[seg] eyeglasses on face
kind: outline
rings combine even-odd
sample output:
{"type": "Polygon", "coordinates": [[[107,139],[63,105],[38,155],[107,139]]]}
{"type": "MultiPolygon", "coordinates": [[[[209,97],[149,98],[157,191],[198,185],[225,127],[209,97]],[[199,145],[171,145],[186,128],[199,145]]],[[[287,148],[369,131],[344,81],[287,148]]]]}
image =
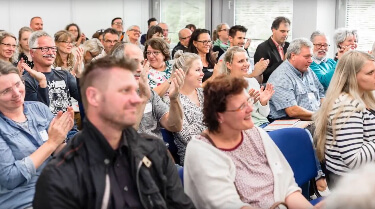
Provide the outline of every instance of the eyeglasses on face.
{"type": "Polygon", "coordinates": [[[312,44],[315,46],[319,49],[323,48],[321,47],[327,48],[331,45],[327,44],[312,44]]]}
{"type": "Polygon", "coordinates": [[[113,25],[123,25],[123,23],[121,22],[117,22],[113,23],[113,25]]]}
{"type": "Polygon", "coordinates": [[[157,56],[162,53],[159,51],[146,51],[146,55],[148,56],[152,55],[157,56]]]}
{"type": "Polygon", "coordinates": [[[234,110],[226,110],[226,112],[238,112],[242,111],[246,108],[250,106],[254,103],[254,101],[253,97],[249,97],[246,102],[245,102],[238,108],[234,110]]]}
{"type": "Polygon", "coordinates": [[[34,49],[39,49],[43,52],[47,52],[51,49],[52,52],[56,52],[57,51],[57,47],[55,46],[53,47],[43,47],[31,48],[34,49]]]}
{"type": "Polygon", "coordinates": [[[16,48],[16,45],[12,44],[0,43],[3,45],[7,47],[14,48],[16,48]]]}
{"type": "Polygon", "coordinates": [[[229,31],[229,29],[223,29],[219,30],[219,32],[224,31],[229,31]]]}
{"type": "Polygon", "coordinates": [[[68,44],[72,44],[73,46],[73,42],[69,41],[71,42],[67,41],[58,41],[64,43],[70,45],[68,44]]]}
{"type": "Polygon", "coordinates": [[[202,43],[204,44],[202,45],[207,45],[212,43],[212,41],[210,40],[205,40],[203,41],[196,41],[202,43]]]}

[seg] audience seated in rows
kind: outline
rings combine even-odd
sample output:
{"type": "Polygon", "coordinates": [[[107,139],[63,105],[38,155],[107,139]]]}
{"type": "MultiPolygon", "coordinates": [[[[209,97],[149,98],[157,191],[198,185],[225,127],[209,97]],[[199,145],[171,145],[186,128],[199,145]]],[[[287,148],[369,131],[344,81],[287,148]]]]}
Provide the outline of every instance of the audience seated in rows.
{"type": "Polygon", "coordinates": [[[117,59],[108,56],[89,63],[80,80],[81,92],[86,112],[86,117],[83,129],[45,168],[40,176],[36,186],[33,208],[182,208],[195,208],[189,197],[185,194],[175,166],[172,160],[168,155],[167,150],[162,140],[156,140],[149,136],[141,136],[131,127],[135,124],[137,106],[142,102],[137,93],[137,83],[133,74],[139,64],[131,59],[117,59]]]}
{"type": "Polygon", "coordinates": [[[172,56],[173,59],[175,54],[178,50],[183,50],[181,51],[186,52],[189,42],[190,39],[192,34],[191,30],[186,28],[184,28],[180,30],[178,34],[179,40],[178,44],[174,47],[171,54],[172,56]]]}
{"type": "MultiPolygon", "coordinates": [[[[152,17],[153,18],[148,19],[147,23],[148,27],[148,31],[150,28],[151,27],[159,24],[158,23],[158,22],[156,18],[152,17]]],[[[142,35],[140,41],[140,42],[143,46],[146,41],[146,34],[148,33],[146,33],[142,35]]]]}
{"type": "Polygon", "coordinates": [[[312,62],[312,50],[313,46],[311,42],[303,37],[292,41],[289,46],[286,55],[286,60],[280,65],[277,68],[270,76],[268,82],[274,86],[275,92],[270,101],[270,117],[272,120],[281,119],[294,118],[304,120],[312,120],[312,114],[318,110],[324,97],[324,89],[313,71],[309,67],[312,62]]]}
{"type": "Polygon", "coordinates": [[[218,53],[218,59],[229,47],[229,25],[225,23],[220,23],[222,24],[217,25],[216,29],[213,32],[213,52],[214,52],[218,53]]]}

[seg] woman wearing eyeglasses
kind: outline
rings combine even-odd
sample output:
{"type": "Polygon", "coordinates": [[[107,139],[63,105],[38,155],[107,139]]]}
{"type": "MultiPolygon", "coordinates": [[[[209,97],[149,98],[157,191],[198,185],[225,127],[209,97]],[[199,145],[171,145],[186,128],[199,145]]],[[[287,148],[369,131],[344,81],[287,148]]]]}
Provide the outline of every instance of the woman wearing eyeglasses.
{"type": "Polygon", "coordinates": [[[270,111],[269,105],[269,101],[274,93],[273,86],[272,84],[267,84],[265,88],[260,86],[258,82],[255,78],[246,78],[243,76],[247,75],[250,65],[249,59],[246,51],[241,47],[236,46],[229,48],[224,57],[224,63],[222,66],[222,70],[224,74],[234,77],[243,78],[248,82],[248,86],[247,91],[254,97],[255,101],[253,108],[252,114],[252,119],[255,125],[262,128],[266,127],[269,123],[267,117],[270,111]]]}
{"type": "Polygon", "coordinates": [[[244,79],[225,75],[221,75],[208,82],[204,88],[203,121],[207,128],[202,134],[194,137],[187,146],[184,165],[184,187],[187,194],[192,200],[197,208],[208,208],[212,209],[231,208],[245,209],[254,208],[270,208],[275,202],[282,201],[290,208],[312,208],[311,204],[303,197],[294,179],[292,170],[283,155],[266,132],[259,128],[254,126],[251,115],[253,100],[245,90],[249,84],[244,79]]]}
{"type": "Polygon", "coordinates": [[[74,46],[78,47],[86,41],[87,39],[84,33],[82,33],[78,25],[74,23],[71,23],[65,27],[65,30],[68,31],[72,34],[72,39],[74,43],[74,46]]]}
{"type": "Polygon", "coordinates": [[[213,35],[213,42],[214,40],[213,46],[213,50],[214,52],[218,52],[218,58],[229,48],[230,44],[228,40],[229,38],[229,28],[228,24],[224,23],[220,23],[222,24],[217,25],[216,30],[214,30],[213,35]]]}
{"type": "Polygon", "coordinates": [[[75,77],[77,73],[78,73],[82,71],[83,66],[82,65],[83,60],[82,57],[83,52],[82,48],[77,48],[76,53],[76,57],[72,52],[74,46],[73,41],[73,39],[71,33],[65,30],[61,30],[54,34],[54,40],[57,47],[56,57],[54,63],[54,68],[59,67],[62,69],[67,70],[73,74],[75,77]]]}
{"type": "Polygon", "coordinates": [[[8,62],[13,62],[13,56],[15,52],[16,48],[16,37],[12,34],[8,32],[4,31],[3,31],[1,32],[0,33],[0,60],[2,60],[8,62]]]}
{"type": "Polygon", "coordinates": [[[64,113],[60,111],[55,118],[48,107],[42,103],[33,101],[24,101],[25,93],[25,86],[21,79],[18,69],[9,63],[0,61],[0,164],[0,208],[26,208],[31,207],[34,196],[36,183],[44,167],[52,158],[51,156],[56,153],[64,147],[67,134],[73,125],[73,111],[70,109],[64,113]]]}
{"type": "Polygon", "coordinates": [[[161,38],[151,38],[145,42],[144,56],[150,64],[150,68],[148,76],[150,88],[154,90],[159,96],[164,97],[169,88],[171,83],[170,79],[171,75],[172,65],[169,60],[170,60],[169,44],[161,38]]]}
{"type": "Polygon", "coordinates": [[[216,63],[216,58],[212,53],[212,43],[209,30],[204,29],[198,29],[193,32],[189,41],[187,52],[189,52],[197,54],[201,57],[201,59],[203,66],[204,77],[203,78],[203,82],[205,81],[213,75],[213,70],[216,63]]]}

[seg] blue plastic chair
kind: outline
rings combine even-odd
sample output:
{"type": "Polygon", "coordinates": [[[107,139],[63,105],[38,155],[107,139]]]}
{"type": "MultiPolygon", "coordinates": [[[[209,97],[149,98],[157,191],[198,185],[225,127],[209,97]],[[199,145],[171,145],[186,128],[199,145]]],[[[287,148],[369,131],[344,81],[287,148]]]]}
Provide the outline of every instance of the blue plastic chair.
{"type": "Polygon", "coordinates": [[[163,137],[163,141],[167,144],[168,149],[174,159],[174,160],[176,164],[180,164],[180,159],[178,153],[177,155],[178,149],[174,141],[174,138],[173,133],[163,128],[161,131],[163,137]]]}
{"type": "MultiPolygon", "coordinates": [[[[295,180],[299,187],[303,188],[304,186],[310,182],[316,196],[321,199],[321,196],[318,191],[316,187],[315,178],[318,173],[316,162],[316,156],[315,151],[313,147],[312,136],[307,130],[299,128],[285,128],[281,129],[269,132],[267,132],[283,154],[286,159],[290,165],[294,173],[295,180]]],[[[303,194],[307,194],[307,199],[310,199],[309,188],[305,187],[307,190],[303,191],[303,194]]],[[[320,201],[319,200],[315,200],[310,203],[315,204],[320,201]]]]}

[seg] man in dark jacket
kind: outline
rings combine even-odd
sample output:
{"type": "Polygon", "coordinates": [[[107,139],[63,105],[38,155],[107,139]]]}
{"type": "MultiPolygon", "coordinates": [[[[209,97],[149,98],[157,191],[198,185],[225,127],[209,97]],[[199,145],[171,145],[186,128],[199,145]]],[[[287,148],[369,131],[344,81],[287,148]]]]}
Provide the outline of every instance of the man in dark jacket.
{"type": "Polygon", "coordinates": [[[267,83],[269,77],[272,73],[285,59],[285,54],[289,45],[286,41],[288,37],[288,34],[290,30],[290,25],[291,23],[289,19],[285,17],[276,17],[272,24],[271,28],[272,32],[272,36],[267,40],[258,45],[254,55],[254,63],[256,63],[262,58],[269,60],[269,65],[263,73],[263,83],[267,83]]]}
{"type": "Polygon", "coordinates": [[[148,209],[155,208],[195,208],[188,196],[184,192],[175,165],[167,154],[167,150],[162,140],[139,135],[132,127],[136,120],[136,109],[141,100],[136,91],[138,87],[133,74],[138,65],[135,61],[128,59],[115,59],[111,57],[105,57],[89,64],[80,80],[82,99],[86,112],[84,129],[73,138],[63,151],[46,166],[38,180],[33,204],[33,208],[144,208],[148,209]]]}

